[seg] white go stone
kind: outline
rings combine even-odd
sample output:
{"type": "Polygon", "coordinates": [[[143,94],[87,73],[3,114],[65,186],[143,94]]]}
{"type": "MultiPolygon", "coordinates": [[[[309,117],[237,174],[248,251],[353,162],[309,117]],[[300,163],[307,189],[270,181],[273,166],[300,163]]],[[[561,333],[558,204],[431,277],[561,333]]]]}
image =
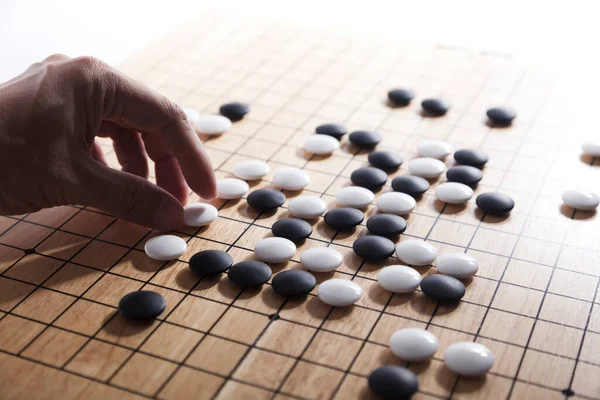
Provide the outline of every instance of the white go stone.
{"type": "Polygon", "coordinates": [[[416,204],[415,199],[411,196],[407,194],[399,192],[387,192],[377,197],[377,205],[380,211],[384,213],[391,213],[395,214],[404,215],[410,213],[415,208],[416,204]]]}
{"type": "Polygon", "coordinates": [[[225,132],[231,127],[232,123],[229,119],[223,116],[219,115],[200,115],[194,123],[194,127],[197,133],[205,135],[219,135],[225,132]]]}
{"type": "Polygon", "coordinates": [[[147,241],[144,249],[147,255],[151,258],[160,261],[167,261],[176,259],[185,253],[187,246],[186,242],[180,237],[172,235],[160,235],[162,236],[157,236],[147,241]]]}
{"type": "MultiPolygon", "coordinates": [[[[337,203],[343,206],[350,207],[358,208],[362,208],[366,207],[373,202],[374,198],[374,193],[368,189],[362,187],[356,186],[348,186],[346,187],[340,188],[336,194],[336,199],[337,203]]],[[[325,134],[320,136],[326,136],[325,134]]]]}
{"type": "Polygon", "coordinates": [[[193,126],[200,116],[199,112],[197,110],[190,108],[184,108],[183,110],[189,122],[190,122],[193,126]]]}
{"type": "Polygon", "coordinates": [[[472,198],[473,194],[473,189],[466,185],[461,183],[455,182],[447,182],[443,183],[436,187],[435,194],[438,200],[448,203],[453,204],[460,204],[468,202],[472,198]]]}
{"type": "Polygon", "coordinates": [[[273,184],[277,187],[282,189],[287,190],[293,191],[300,190],[307,186],[310,181],[310,177],[306,172],[301,169],[294,167],[282,167],[274,171],[273,178],[273,184]]]}
{"type": "Polygon", "coordinates": [[[600,202],[600,198],[594,192],[587,190],[568,190],[562,193],[562,199],[565,204],[575,209],[582,210],[593,210],[597,208],[600,202]]]}
{"type": "Polygon", "coordinates": [[[320,216],[325,212],[327,207],[326,202],[322,199],[318,197],[305,195],[306,196],[299,196],[294,198],[289,201],[288,208],[289,212],[294,216],[304,219],[311,219],[316,218],[320,216]]]}
{"type": "Polygon", "coordinates": [[[328,135],[313,135],[306,138],[304,144],[304,148],[307,152],[319,155],[326,155],[332,153],[340,147],[339,141],[333,137],[328,135]]]}
{"type": "Polygon", "coordinates": [[[320,300],[326,304],[338,307],[345,307],[353,304],[361,298],[363,291],[361,287],[353,281],[346,279],[335,278],[323,282],[318,287],[317,293],[320,300]]]}
{"type": "Polygon", "coordinates": [[[470,342],[458,342],[449,346],[444,353],[444,361],[449,369],[460,375],[467,376],[479,376],[485,374],[493,365],[495,358],[492,352],[485,346],[478,343],[470,342]]]}
{"type": "Polygon", "coordinates": [[[425,361],[433,357],[438,348],[439,344],[437,337],[430,332],[426,330],[418,328],[405,328],[397,331],[390,337],[390,346],[392,353],[404,361],[415,362],[425,361]]]}
{"type": "Polygon", "coordinates": [[[301,253],[300,258],[301,263],[307,269],[314,272],[328,272],[336,269],[342,264],[343,258],[342,254],[338,251],[330,247],[314,247],[316,248],[311,248],[301,253]]]}
{"type": "Polygon", "coordinates": [[[227,200],[232,199],[239,199],[248,192],[249,188],[248,183],[240,179],[234,178],[225,178],[217,180],[217,188],[218,198],[227,200]]]}
{"type": "Polygon", "coordinates": [[[600,142],[596,142],[589,141],[582,143],[582,148],[583,152],[592,156],[596,157],[600,156],[600,142]]]}
{"type": "Polygon", "coordinates": [[[386,290],[396,293],[408,293],[413,291],[420,285],[422,278],[419,272],[410,267],[402,265],[390,265],[380,270],[378,274],[378,283],[386,290]]]}
{"type": "Polygon", "coordinates": [[[424,157],[422,158],[417,158],[410,161],[408,166],[410,174],[429,179],[439,177],[445,170],[446,166],[443,162],[435,158],[424,157]]]}
{"type": "Polygon", "coordinates": [[[432,264],[436,259],[438,251],[434,246],[420,239],[409,239],[400,242],[396,248],[396,256],[402,261],[410,265],[421,266],[432,264]]]}
{"type": "Polygon", "coordinates": [[[255,246],[254,253],[259,260],[270,263],[279,263],[289,261],[296,253],[296,247],[294,243],[287,239],[279,237],[268,237],[259,241],[255,246]]]}
{"type": "Polygon", "coordinates": [[[417,150],[418,155],[422,157],[430,157],[438,159],[442,159],[449,155],[452,150],[452,146],[448,143],[444,141],[438,140],[424,140],[418,145],[417,150]]]}
{"type": "Polygon", "coordinates": [[[194,203],[184,207],[184,220],[186,225],[192,227],[199,227],[207,225],[211,223],[217,219],[218,215],[218,211],[215,207],[210,204],[204,203],[194,203]]]}
{"type": "Polygon", "coordinates": [[[436,260],[436,268],[443,274],[458,278],[467,278],[475,274],[478,270],[479,265],[476,259],[464,253],[450,253],[439,256],[436,260]]]}
{"type": "Polygon", "coordinates": [[[239,178],[248,181],[257,180],[262,178],[268,174],[270,170],[269,165],[262,161],[258,160],[251,159],[238,162],[234,165],[233,170],[234,175],[239,178]]]}

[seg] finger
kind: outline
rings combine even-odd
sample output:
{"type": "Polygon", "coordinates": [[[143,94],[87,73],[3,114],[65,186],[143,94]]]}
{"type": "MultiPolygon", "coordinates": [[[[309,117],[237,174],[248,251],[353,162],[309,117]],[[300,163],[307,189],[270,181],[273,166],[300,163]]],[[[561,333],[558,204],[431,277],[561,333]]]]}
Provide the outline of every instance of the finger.
{"type": "Polygon", "coordinates": [[[113,140],[113,144],[118,162],[122,167],[122,171],[137,175],[147,180],[149,172],[148,163],[143,141],[139,133],[123,127],[111,122],[105,121],[101,125],[98,136],[109,137],[113,140]]]}
{"type": "MultiPolygon", "coordinates": [[[[108,66],[101,66],[102,73],[92,75],[99,80],[100,92],[103,98],[99,99],[104,107],[103,112],[103,118],[115,121],[120,121],[136,130],[157,138],[177,160],[188,184],[196,193],[205,198],[212,198],[216,196],[216,181],[211,163],[198,137],[181,108],[163,96],[134,81],[108,66]]],[[[96,63],[89,68],[98,69],[98,61],[96,63]]]]}
{"type": "Polygon", "coordinates": [[[91,150],[91,154],[94,159],[99,162],[107,166],[107,162],[102,149],[100,145],[96,142],[94,142],[94,143],[91,150]]]}
{"type": "Polygon", "coordinates": [[[166,191],[139,176],[112,169],[99,163],[85,167],[86,190],[77,192],[75,202],[81,204],[91,206],[105,211],[113,215],[144,226],[163,231],[172,230],[184,225],[183,214],[183,208],[179,201],[166,191]]]}
{"type": "Polygon", "coordinates": [[[161,145],[160,141],[150,135],[145,135],[144,140],[145,146],[148,154],[155,164],[155,172],[157,184],[166,190],[178,199],[184,206],[187,202],[189,189],[177,160],[161,145]]]}

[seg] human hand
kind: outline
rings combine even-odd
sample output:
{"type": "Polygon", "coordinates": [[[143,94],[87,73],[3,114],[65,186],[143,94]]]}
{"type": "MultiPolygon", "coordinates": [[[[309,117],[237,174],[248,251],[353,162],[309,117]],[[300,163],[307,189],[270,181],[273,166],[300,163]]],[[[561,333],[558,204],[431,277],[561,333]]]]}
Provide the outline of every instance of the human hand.
{"type": "Polygon", "coordinates": [[[70,204],[91,206],[139,224],[160,230],[169,230],[183,225],[183,206],[187,200],[189,187],[203,198],[210,199],[216,195],[216,184],[213,169],[199,139],[184,113],[177,105],[98,60],[88,57],[71,59],[62,55],[54,55],[33,65],[22,74],[0,86],[0,215],[13,215],[34,212],[44,208],[70,204]],[[94,142],[95,137],[111,137],[122,172],[107,166],[100,146],[94,142]],[[154,161],[157,186],[148,181],[148,157],[154,161]]]}

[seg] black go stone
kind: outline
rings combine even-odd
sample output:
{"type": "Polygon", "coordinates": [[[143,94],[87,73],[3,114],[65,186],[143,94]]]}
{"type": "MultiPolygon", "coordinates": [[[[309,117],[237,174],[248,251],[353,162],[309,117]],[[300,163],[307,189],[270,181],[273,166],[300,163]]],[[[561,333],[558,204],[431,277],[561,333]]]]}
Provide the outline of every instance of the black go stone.
{"type": "Polygon", "coordinates": [[[247,198],[247,203],[251,206],[260,210],[265,211],[274,209],[282,205],[285,201],[285,196],[282,192],[272,189],[259,189],[249,194],[247,198]]]}
{"type": "Polygon", "coordinates": [[[394,243],[388,238],[380,236],[367,235],[359,238],[353,243],[353,249],[356,255],[363,258],[368,261],[377,261],[386,259],[393,255],[395,248],[394,243]]]}
{"type": "Polygon", "coordinates": [[[419,387],[417,377],[413,372],[406,368],[388,365],[378,368],[371,373],[368,378],[369,388],[375,395],[384,400],[399,400],[410,399],[413,394],[417,392],[419,387]]]}
{"type": "Polygon", "coordinates": [[[454,159],[459,163],[465,165],[481,168],[487,163],[488,159],[488,155],[480,150],[472,149],[462,149],[454,152],[454,159]]]}
{"type": "Polygon", "coordinates": [[[324,124],[316,127],[316,134],[322,134],[326,135],[331,136],[339,140],[347,133],[347,129],[344,125],[338,124],[324,124]]]}
{"type": "Polygon", "coordinates": [[[316,285],[316,278],[310,273],[303,270],[295,269],[291,270],[283,271],[274,276],[272,283],[273,290],[284,297],[289,297],[305,295],[311,292],[316,285]]]}
{"type": "Polygon", "coordinates": [[[465,286],[461,281],[451,276],[438,274],[434,274],[426,277],[421,281],[420,287],[424,294],[440,302],[454,302],[459,300],[465,295],[465,286]]]}
{"type": "Polygon", "coordinates": [[[516,113],[512,110],[508,108],[500,107],[495,108],[491,108],[487,110],[487,115],[490,120],[495,124],[506,126],[510,125],[516,117],[516,113]]]}
{"type": "Polygon", "coordinates": [[[370,167],[362,167],[352,172],[351,176],[351,180],[353,184],[359,186],[375,191],[380,189],[385,184],[387,180],[387,176],[386,172],[378,168],[370,167]]]}
{"type": "Polygon", "coordinates": [[[249,105],[244,103],[235,102],[233,103],[229,103],[225,104],[220,107],[220,114],[235,122],[240,120],[250,111],[249,105]]]}
{"type": "Polygon", "coordinates": [[[379,143],[382,139],[381,135],[377,132],[373,131],[355,131],[350,134],[349,137],[350,142],[359,147],[373,147],[379,143]]]}
{"type": "Polygon", "coordinates": [[[236,285],[243,288],[259,286],[267,282],[270,278],[272,273],[270,267],[266,264],[262,262],[253,260],[246,261],[243,261],[236,264],[231,267],[228,273],[229,280],[236,285]]]}
{"type": "Polygon", "coordinates": [[[326,224],[333,228],[337,230],[342,230],[349,229],[353,228],[358,225],[362,222],[364,218],[364,214],[360,210],[353,208],[345,207],[340,208],[336,208],[329,211],[324,215],[324,220],[326,224]]]}
{"type": "Polygon", "coordinates": [[[407,224],[405,219],[400,216],[393,214],[376,214],[368,219],[366,225],[368,230],[373,234],[386,237],[394,237],[400,235],[406,230],[407,224]]]}
{"type": "Polygon", "coordinates": [[[285,219],[279,220],[273,224],[272,228],[272,232],[274,236],[281,237],[288,239],[294,242],[299,242],[307,238],[311,235],[312,231],[312,227],[309,223],[304,220],[295,218],[287,218],[285,219]]]}
{"type": "Polygon", "coordinates": [[[448,181],[453,182],[457,182],[462,183],[468,185],[473,185],[477,183],[482,179],[483,175],[482,171],[479,169],[471,166],[465,165],[451,167],[447,170],[446,175],[448,181]]]}
{"type": "Polygon", "coordinates": [[[226,252],[218,250],[206,250],[197,253],[192,256],[189,261],[190,269],[201,276],[217,274],[224,272],[230,268],[233,264],[233,258],[226,252]]]}
{"type": "Polygon", "coordinates": [[[405,175],[394,178],[391,183],[392,189],[395,191],[405,193],[414,197],[417,197],[422,194],[429,189],[430,185],[428,181],[421,177],[410,175],[405,175]]]}
{"type": "Polygon", "coordinates": [[[368,162],[374,167],[378,168],[387,172],[394,171],[400,167],[404,160],[401,156],[393,152],[387,151],[375,151],[368,154],[368,162]]]}
{"type": "Polygon", "coordinates": [[[448,111],[450,107],[449,103],[441,99],[426,99],[421,104],[423,109],[428,113],[435,116],[441,116],[445,115],[448,111]]]}
{"type": "Polygon", "coordinates": [[[119,303],[118,308],[122,316],[128,319],[139,320],[146,320],[151,319],[159,315],[165,310],[166,304],[164,297],[158,293],[150,291],[137,291],[128,294],[122,297],[119,303]]]}
{"type": "Polygon", "coordinates": [[[393,89],[388,92],[388,99],[396,106],[405,106],[409,105],[410,101],[415,97],[415,93],[409,89],[393,89]]]}
{"type": "Polygon", "coordinates": [[[513,199],[506,195],[500,193],[494,192],[490,192],[488,193],[484,193],[477,196],[476,201],[477,206],[484,212],[488,214],[495,215],[501,215],[509,213],[513,209],[515,204],[513,199]]]}

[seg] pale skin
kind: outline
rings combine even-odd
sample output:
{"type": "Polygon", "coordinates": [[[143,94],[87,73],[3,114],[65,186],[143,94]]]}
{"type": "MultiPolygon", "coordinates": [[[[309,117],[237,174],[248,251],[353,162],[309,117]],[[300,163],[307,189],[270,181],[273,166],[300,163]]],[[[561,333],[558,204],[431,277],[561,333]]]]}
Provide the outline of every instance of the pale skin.
{"type": "Polygon", "coordinates": [[[163,231],[175,229],[183,225],[183,207],[186,203],[190,188],[205,200],[216,197],[216,183],[212,166],[201,143],[181,108],[166,98],[124,75],[96,58],[84,57],[71,59],[63,55],[54,55],[31,66],[22,74],[0,85],[0,215],[19,215],[61,205],[83,205],[93,207],[138,224],[163,231]],[[101,147],[95,141],[95,137],[110,137],[122,171],[107,166],[101,147]],[[148,181],[149,170],[148,158],[155,163],[156,185],[148,181]]]}

